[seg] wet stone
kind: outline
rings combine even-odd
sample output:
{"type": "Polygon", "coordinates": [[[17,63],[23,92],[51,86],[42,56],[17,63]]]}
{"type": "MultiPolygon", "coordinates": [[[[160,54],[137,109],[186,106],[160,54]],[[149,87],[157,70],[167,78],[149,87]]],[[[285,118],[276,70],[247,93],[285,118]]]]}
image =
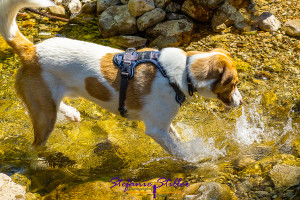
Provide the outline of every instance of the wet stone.
{"type": "Polygon", "coordinates": [[[270,170],[269,175],[274,183],[276,188],[287,187],[291,187],[296,185],[300,183],[300,167],[287,165],[279,164],[277,165],[275,165],[271,171],[270,170]]]}

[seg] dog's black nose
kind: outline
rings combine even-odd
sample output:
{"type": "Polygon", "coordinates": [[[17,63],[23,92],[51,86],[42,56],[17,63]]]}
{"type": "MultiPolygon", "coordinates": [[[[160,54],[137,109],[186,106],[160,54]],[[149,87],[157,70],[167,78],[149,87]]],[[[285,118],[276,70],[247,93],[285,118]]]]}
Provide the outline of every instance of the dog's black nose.
{"type": "Polygon", "coordinates": [[[240,105],[243,105],[243,100],[240,100],[240,105]]]}

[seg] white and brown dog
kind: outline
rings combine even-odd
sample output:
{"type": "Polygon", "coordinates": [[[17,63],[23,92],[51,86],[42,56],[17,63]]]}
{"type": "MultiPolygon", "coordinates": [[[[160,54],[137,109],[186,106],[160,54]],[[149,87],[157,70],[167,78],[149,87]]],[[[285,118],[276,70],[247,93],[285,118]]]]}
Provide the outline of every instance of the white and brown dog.
{"type": "MultiPolygon", "coordinates": [[[[24,7],[44,7],[55,6],[50,0],[0,0],[0,32],[9,45],[13,48],[20,58],[23,66],[19,69],[16,79],[16,89],[21,98],[26,105],[33,123],[34,133],[34,140],[33,145],[38,146],[45,144],[55,125],[58,110],[62,111],[67,117],[75,121],[80,119],[79,113],[73,108],[62,103],[62,99],[66,96],[77,97],[83,97],[94,102],[112,113],[118,114],[118,106],[120,82],[119,68],[113,64],[113,56],[121,50],[95,44],[63,38],[52,38],[35,45],[22,35],[18,28],[15,20],[18,10],[24,7]]],[[[152,64],[142,64],[137,67],[134,78],[129,81],[126,104],[129,120],[142,120],[147,128],[145,132],[170,153],[175,154],[179,153],[176,137],[179,137],[171,123],[179,110],[179,104],[174,100],[175,92],[169,84],[170,81],[176,84],[188,98],[187,72],[194,87],[200,95],[210,98],[218,98],[226,105],[230,107],[236,107],[242,104],[242,98],[236,86],[238,80],[237,71],[232,58],[227,52],[221,49],[217,49],[206,53],[195,51],[187,53],[177,48],[163,48],[160,53],[159,62],[169,76],[169,80],[165,78],[152,64]],[[189,56],[189,63],[185,62],[189,56]]]]}

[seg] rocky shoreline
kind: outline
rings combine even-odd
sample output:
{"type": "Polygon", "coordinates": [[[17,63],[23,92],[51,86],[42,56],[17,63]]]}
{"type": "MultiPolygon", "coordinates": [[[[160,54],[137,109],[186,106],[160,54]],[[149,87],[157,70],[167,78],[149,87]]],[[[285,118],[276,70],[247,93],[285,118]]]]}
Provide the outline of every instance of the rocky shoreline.
{"type": "MultiPolygon", "coordinates": [[[[68,0],[55,0],[59,7],[48,10],[55,15],[69,17],[73,23],[84,23],[96,16],[98,23],[99,31],[102,37],[107,38],[111,38],[111,42],[125,48],[134,46],[138,48],[144,46],[150,42],[149,46],[160,48],[174,46],[181,46],[189,42],[197,31],[197,27],[202,23],[208,23],[214,32],[222,32],[230,30],[232,27],[243,32],[247,32],[257,30],[262,30],[270,32],[275,32],[280,29],[285,33],[292,36],[300,36],[300,18],[292,19],[283,23],[279,19],[268,10],[262,11],[260,5],[256,6],[256,2],[252,0],[243,0],[239,1],[227,0],[213,0],[209,1],[199,0],[123,0],[104,0],[90,1],[68,0]]],[[[295,6],[296,11],[299,6],[293,2],[289,2],[289,6],[295,6]]],[[[263,2],[257,2],[258,5],[263,2]]]]}

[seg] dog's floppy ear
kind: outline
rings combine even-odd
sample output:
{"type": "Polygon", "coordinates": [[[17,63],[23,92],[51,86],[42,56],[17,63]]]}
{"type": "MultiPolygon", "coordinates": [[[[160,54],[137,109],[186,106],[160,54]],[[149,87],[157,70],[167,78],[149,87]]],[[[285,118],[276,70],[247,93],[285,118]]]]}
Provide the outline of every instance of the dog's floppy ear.
{"type": "Polygon", "coordinates": [[[216,93],[222,93],[229,85],[231,83],[236,79],[237,79],[237,73],[235,69],[231,64],[231,63],[224,61],[222,61],[222,71],[220,74],[219,79],[217,79],[213,88],[213,91],[216,93]]]}

